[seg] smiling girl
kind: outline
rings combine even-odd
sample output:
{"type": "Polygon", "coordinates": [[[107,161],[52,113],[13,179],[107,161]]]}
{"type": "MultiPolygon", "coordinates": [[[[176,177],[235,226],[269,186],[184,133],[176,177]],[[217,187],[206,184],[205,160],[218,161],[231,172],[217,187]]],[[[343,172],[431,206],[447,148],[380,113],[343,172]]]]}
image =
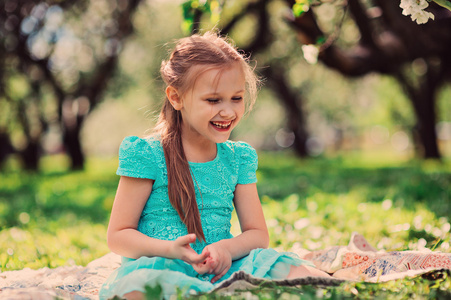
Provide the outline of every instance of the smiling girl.
{"type": "Polygon", "coordinates": [[[204,33],[179,40],[168,61],[162,63],[161,74],[167,86],[166,96],[154,134],[148,138],[126,137],[120,147],[117,174],[121,176],[111,214],[108,230],[108,245],[112,251],[122,256],[122,264],[109,278],[100,291],[100,299],[107,299],[116,296],[127,298],[142,298],[146,286],[161,285],[165,295],[176,294],[177,288],[187,292],[208,292],[218,283],[240,270],[259,278],[278,279],[308,276],[328,276],[294,254],[267,249],[269,241],[268,233],[256,187],[257,154],[253,148],[244,142],[235,142],[228,140],[233,129],[239,122],[246,111],[251,109],[256,97],[257,79],[246,60],[231,43],[214,33],[204,33]],[[232,209],[236,209],[242,233],[235,237],[230,233],[232,209]]]}

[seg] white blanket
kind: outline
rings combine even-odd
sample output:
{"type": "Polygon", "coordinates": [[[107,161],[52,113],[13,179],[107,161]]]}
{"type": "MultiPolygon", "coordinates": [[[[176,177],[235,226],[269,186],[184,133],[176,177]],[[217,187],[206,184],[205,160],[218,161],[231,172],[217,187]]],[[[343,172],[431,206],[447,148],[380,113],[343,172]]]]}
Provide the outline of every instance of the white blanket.
{"type": "MultiPolygon", "coordinates": [[[[359,234],[354,233],[349,244],[345,246],[336,246],[314,252],[304,251],[298,253],[302,258],[312,261],[318,268],[333,275],[332,279],[316,278],[312,277],[277,281],[272,281],[275,285],[295,286],[308,284],[326,286],[339,284],[345,280],[373,282],[380,282],[402,278],[408,276],[412,277],[435,270],[451,269],[451,253],[432,252],[428,250],[422,251],[397,251],[393,252],[377,251],[359,234]]],[[[0,296],[1,300],[10,299],[28,299],[51,300],[55,298],[81,300],[98,299],[98,291],[107,278],[120,264],[120,256],[110,253],[91,262],[85,267],[80,266],[60,267],[54,269],[44,268],[36,270],[27,269],[0,273],[0,296]]],[[[215,291],[219,292],[223,291],[229,293],[237,289],[249,289],[261,285],[264,280],[255,278],[239,271],[231,278],[223,282],[215,291]]]]}

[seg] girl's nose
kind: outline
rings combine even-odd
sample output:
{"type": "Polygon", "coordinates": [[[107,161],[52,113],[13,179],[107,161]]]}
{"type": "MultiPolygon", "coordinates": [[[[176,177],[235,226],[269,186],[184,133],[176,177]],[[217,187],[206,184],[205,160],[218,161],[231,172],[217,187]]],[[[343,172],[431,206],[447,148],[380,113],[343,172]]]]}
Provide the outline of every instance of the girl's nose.
{"type": "Polygon", "coordinates": [[[224,105],[221,109],[219,113],[220,116],[227,119],[227,118],[231,118],[234,117],[235,113],[233,109],[230,105],[224,105]]]}

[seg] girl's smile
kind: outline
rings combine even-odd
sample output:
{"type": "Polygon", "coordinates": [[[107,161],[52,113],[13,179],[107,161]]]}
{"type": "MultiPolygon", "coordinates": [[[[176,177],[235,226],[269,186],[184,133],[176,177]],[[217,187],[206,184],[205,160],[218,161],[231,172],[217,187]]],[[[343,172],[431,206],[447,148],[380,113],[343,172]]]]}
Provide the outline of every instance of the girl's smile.
{"type": "Polygon", "coordinates": [[[217,130],[222,131],[227,131],[230,127],[233,121],[220,122],[218,121],[211,121],[213,122],[209,122],[214,126],[215,126],[217,130]]]}

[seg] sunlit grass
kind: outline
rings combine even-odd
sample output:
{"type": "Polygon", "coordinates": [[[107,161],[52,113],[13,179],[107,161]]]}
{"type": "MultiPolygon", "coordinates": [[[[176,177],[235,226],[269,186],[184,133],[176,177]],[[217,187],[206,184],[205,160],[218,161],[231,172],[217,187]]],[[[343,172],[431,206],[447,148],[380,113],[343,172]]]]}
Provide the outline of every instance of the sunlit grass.
{"type": "Polygon", "coordinates": [[[0,231],[0,246],[1,244],[0,262],[2,271],[11,270],[16,270],[26,268],[36,269],[44,267],[53,268],[66,265],[84,265],[108,252],[105,239],[106,233],[106,226],[102,224],[95,224],[77,221],[75,216],[65,215],[60,222],[49,222],[38,225],[18,227],[13,227],[0,231]]]}
{"type": "Polygon", "coordinates": [[[296,248],[302,248],[312,250],[318,250],[334,245],[347,245],[353,232],[357,232],[365,236],[372,245],[379,249],[392,250],[403,250],[407,249],[418,250],[426,247],[449,252],[450,243],[450,227],[449,220],[444,217],[438,218],[422,204],[418,204],[416,210],[404,209],[400,207],[394,207],[391,200],[385,200],[380,203],[366,202],[360,202],[360,196],[357,192],[346,195],[339,195],[318,193],[302,201],[297,194],[293,194],[279,202],[263,196],[264,209],[270,233],[272,237],[271,242],[273,246],[287,249],[296,248]],[[304,208],[298,206],[303,204],[304,208]]]}

